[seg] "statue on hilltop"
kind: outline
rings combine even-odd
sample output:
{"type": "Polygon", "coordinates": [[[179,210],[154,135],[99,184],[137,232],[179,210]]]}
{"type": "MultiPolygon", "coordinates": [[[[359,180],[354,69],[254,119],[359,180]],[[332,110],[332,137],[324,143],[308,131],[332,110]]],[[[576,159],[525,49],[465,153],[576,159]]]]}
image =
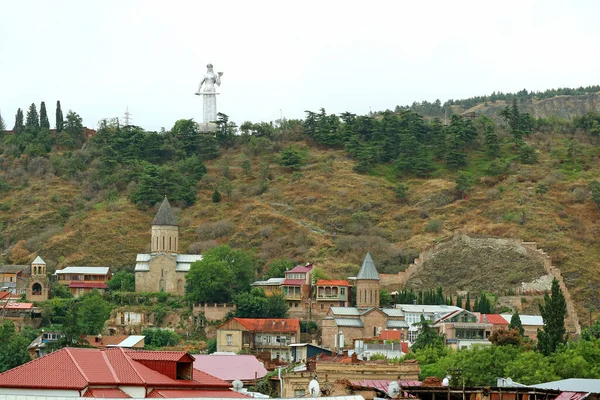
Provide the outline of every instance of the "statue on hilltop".
{"type": "Polygon", "coordinates": [[[220,87],[222,72],[215,73],[213,69],[213,65],[209,63],[207,66],[207,71],[199,85],[198,90],[195,94],[203,97],[203,122],[200,126],[201,131],[212,131],[216,130],[216,126],[214,122],[217,120],[216,101],[216,95],[218,94],[216,91],[215,84],[220,87]]]}

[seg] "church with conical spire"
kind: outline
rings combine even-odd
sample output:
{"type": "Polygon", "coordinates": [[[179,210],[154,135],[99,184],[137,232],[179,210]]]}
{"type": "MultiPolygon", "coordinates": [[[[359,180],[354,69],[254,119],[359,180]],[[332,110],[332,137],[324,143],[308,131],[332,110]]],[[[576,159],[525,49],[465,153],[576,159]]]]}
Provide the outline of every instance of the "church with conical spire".
{"type": "Polygon", "coordinates": [[[164,292],[183,295],[185,291],[185,274],[189,271],[191,263],[202,259],[202,255],[188,254],[179,254],[179,226],[175,215],[166,196],[165,197],[152,221],[150,254],[138,254],[136,258],[135,275],[135,284],[136,292],[164,292]]]}

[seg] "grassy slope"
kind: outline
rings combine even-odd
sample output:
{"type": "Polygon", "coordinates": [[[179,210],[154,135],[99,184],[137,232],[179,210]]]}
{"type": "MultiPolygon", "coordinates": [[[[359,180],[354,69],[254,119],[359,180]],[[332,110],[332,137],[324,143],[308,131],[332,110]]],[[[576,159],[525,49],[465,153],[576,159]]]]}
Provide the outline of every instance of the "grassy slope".
{"type": "MultiPolygon", "coordinates": [[[[236,227],[215,241],[253,250],[265,261],[285,256],[300,262],[311,261],[326,270],[332,278],[355,274],[365,251],[371,250],[377,263],[381,258],[391,265],[402,249],[423,250],[459,231],[535,241],[550,254],[561,269],[576,301],[587,308],[600,309],[600,298],[595,294],[600,283],[599,208],[588,199],[585,203],[576,203],[570,194],[575,187],[585,187],[590,179],[598,178],[600,166],[598,149],[592,145],[585,146],[582,155],[591,169],[575,173],[559,161],[565,154],[564,137],[534,136],[530,139],[541,151],[540,164],[533,166],[516,165],[507,176],[500,179],[486,179],[473,187],[468,200],[451,201],[454,175],[441,168],[431,180],[405,179],[411,192],[408,204],[395,202],[393,188],[398,181],[389,166],[380,166],[367,175],[359,175],[351,171],[354,163],[341,151],[310,148],[308,164],[301,172],[302,176],[296,181],[292,172],[271,163],[271,181],[269,189],[262,195],[251,194],[258,181],[259,163],[272,156],[252,157],[253,176],[247,176],[240,167],[239,153],[232,151],[207,164],[209,173],[199,186],[198,203],[180,212],[182,251],[194,243],[202,248],[216,235],[204,229],[200,238],[196,231],[210,222],[225,220],[232,222],[236,227]],[[234,188],[231,197],[224,195],[222,203],[212,203],[211,194],[226,169],[223,165],[229,165],[229,178],[234,188]],[[551,182],[550,190],[545,196],[535,195],[535,183],[545,179],[551,182]],[[427,233],[424,228],[430,220],[444,221],[441,232],[427,233]],[[499,200],[488,200],[488,191],[495,188],[501,191],[499,200]],[[518,224],[523,210],[526,214],[526,225],[518,224]]],[[[140,211],[123,198],[112,204],[83,202],[77,186],[58,179],[30,178],[29,182],[8,193],[0,193],[0,202],[11,205],[11,209],[0,214],[6,246],[28,238],[29,258],[38,252],[51,266],[86,265],[134,266],[135,254],[149,248],[150,224],[155,210],[140,211]],[[61,215],[59,209],[66,206],[70,215],[61,215]]],[[[480,157],[472,163],[471,172],[478,174],[488,163],[480,157]]]]}

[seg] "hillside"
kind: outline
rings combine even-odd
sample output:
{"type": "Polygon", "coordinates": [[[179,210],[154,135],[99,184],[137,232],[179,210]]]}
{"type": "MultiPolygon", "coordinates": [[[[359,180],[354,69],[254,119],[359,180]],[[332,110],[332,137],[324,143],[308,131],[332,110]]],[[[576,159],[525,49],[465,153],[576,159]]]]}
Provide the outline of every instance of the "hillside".
{"type": "MultiPolygon", "coordinates": [[[[257,135],[223,147],[218,157],[205,159],[206,172],[193,188],[196,201],[174,200],[181,227],[181,251],[193,253],[200,252],[221,243],[254,251],[262,266],[275,259],[285,258],[298,262],[312,261],[332,278],[354,275],[365,253],[370,250],[380,273],[395,274],[405,269],[421,252],[449,239],[459,232],[535,242],[549,254],[562,274],[582,317],[600,310],[597,288],[600,284],[600,245],[600,208],[590,199],[588,183],[600,177],[600,152],[595,139],[585,132],[570,134],[532,132],[525,140],[538,151],[539,162],[531,165],[518,162],[509,134],[498,127],[502,153],[509,165],[501,175],[487,173],[492,164],[479,149],[469,150],[467,164],[462,170],[474,179],[465,196],[457,196],[455,188],[457,173],[436,160],[428,178],[420,178],[410,174],[399,175],[391,162],[367,164],[366,173],[356,173],[357,162],[343,150],[316,144],[314,140],[292,129],[270,139],[257,135]],[[296,148],[305,160],[299,168],[285,167],[279,163],[282,149],[296,148]],[[400,182],[408,186],[407,201],[399,201],[394,191],[400,182]],[[211,197],[216,188],[222,192],[222,202],[214,203],[211,197]],[[547,193],[538,190],[543,185],[547,193]]],[[[102,178],[102,162],[86,149],[72,152],[54,151],[48,157],[0,156],[0,244],[2,263],[28,263],[37,254],[42,256],[51,270],[69,265],[107,265],[116,269],[133,267],[136,253],[148,251],[151,224],[156,209],[130,200],[133,194],[139,193],[143,180],[128,182],[128,172],[117,169],[102,178]],[[74,171],[66,167],[66,163],[79,158],[84,159],[74,171]],[[107,176],[111,179],[107,184],[99,182],[107,176]]],[[[455,258],[439,265],[440,274],[430,274],[419,283],[425,289],[450,283],[453,289],[478,291],[482,289],[481,280],[473,280],[479,271],[464,262],[477,262],[471,258],[460,260],[460,252],[438,258],[455,258]],[[451,266],[442,271],[441,265],[451,266]]],[[[507,253],[499,260],[505,268],[497,276],[499,289],[518,281],[537,278],[538,271],[507,253]]],[[[152,170],[148,164],[134,164],[129,171],[152,170]]],[[[486,258],[490,254],[482,252],[468,257],[486,258]]],[[[483,280],[492,275],[489,270],[480,274],[483,280]]],[[[492,263],[483,262],[478,265],[494,267],[492,263]]],[[[258,278],[264,273],[259,266],[258,278]]]]}

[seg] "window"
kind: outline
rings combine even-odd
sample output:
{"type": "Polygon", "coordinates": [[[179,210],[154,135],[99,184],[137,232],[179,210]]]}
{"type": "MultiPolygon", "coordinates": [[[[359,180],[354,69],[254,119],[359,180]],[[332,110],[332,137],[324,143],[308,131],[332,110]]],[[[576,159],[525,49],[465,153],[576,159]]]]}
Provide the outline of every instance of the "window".
{"type": "Polygon", "coordinates": [[[227,333],[226,338],[227,345],[231,346],[232,344],[232,334],[228,334],[227,333]]]}
{"type": "Polygon", "coordinates": [[[294,390],[294,397],[296,398],[300,398],[305,397],[306,391],[303,389],[298,389],[294,390]]]}
{"type": "Polygon", "coordinates": [[[346,293],[346,292],[345,288],[340,288],[340,295],[344,296],[346,293]]]}
{"type": "Polygon", "coordinates": [[[324,310],[324,305],[322,302],[320,305],[321,310],[324,310]]]}

